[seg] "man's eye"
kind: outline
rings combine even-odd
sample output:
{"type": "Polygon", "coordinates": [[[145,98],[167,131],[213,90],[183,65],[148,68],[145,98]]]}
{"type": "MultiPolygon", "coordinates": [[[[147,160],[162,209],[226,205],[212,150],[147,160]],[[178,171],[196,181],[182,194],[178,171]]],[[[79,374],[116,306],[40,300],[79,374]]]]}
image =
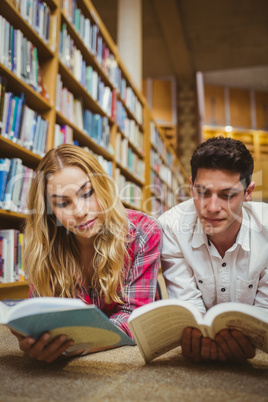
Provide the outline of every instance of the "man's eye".
{"type": "Polygon", "coordinates": [[[199,189],[198,194],[199,196],[204,197],[208,196],[209,194],[209,193],[205,191],[200,191],[199,189]]]}
{"type": "Polygon", "coordinates": [[[91,190],[86,193],[85,193],[81,196],[84,198],[88,198],[94,193],[94,189],[92,188],[91,190]]]}
{"type": "Polygon", "coordinates": [[[234,194],[223,194],[220,196],[224,199],[230,199],[234,197],[236,195],[234,194]]]}

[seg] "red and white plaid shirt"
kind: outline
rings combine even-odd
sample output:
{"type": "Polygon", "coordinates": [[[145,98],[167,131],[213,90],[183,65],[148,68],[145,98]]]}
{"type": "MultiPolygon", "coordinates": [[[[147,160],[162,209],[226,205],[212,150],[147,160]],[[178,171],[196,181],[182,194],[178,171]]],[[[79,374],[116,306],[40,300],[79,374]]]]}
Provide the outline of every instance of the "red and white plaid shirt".
{"type": "MultiPolygon", "coordinates": [[[[162,230],[160,224],[153,218],[139,211],[127,210],[129,223],[128,234],[130,241],[127,248],[128,256],[125,256],[125,277],[123,283],[124,294],[118,293],[124,304],[119,304],[114,302],[110,304],[105,303],[104,298],[100,298],[99,294],[93,289],[89,291],[82,284],[83,290],[78,296],[84,300],[87,304],[94,304],[109,317],[111,321],[131,337],[133,337],[129,329],[128,322],[129,316],[133,310],[145,304],[153,302],[158,299],[157,286],[157,281],[160,263],[160,254],[162,243],[162,230]]],[[[33,288],[30,292],[30,297],[35,296],[33,288]]]]}
{"type": "Polygon", "coordinates": [[[153,218],[141,212],[132,210],[127,210],[128,214],[129,228],[129,236],[130,240],[127,250],[129,258],[125,257],[125,276],[123,285],[124,291],[124,296],[120,292],[119,295],[124,304],[119,304],[114,302],[111,304],[106,304],[93,289],[89,294],[85,288],[82,296],[86,303],[91,304],[95,303],[110,319],[113,323],[119,327],[131,337],[132,337],[128,324],[128,320],[129,316],[134,309],[143,305],[154,301],[158,298],[157,289],[157,281],[160,263],[160,254],[162,242],[162,231],[159,223],[153,218]]]}

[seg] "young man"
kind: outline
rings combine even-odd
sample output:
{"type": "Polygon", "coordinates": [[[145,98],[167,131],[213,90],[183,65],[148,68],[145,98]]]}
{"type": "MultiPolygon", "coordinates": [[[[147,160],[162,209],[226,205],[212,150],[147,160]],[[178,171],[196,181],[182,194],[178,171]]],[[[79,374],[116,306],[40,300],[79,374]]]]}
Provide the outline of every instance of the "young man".
{"type": "MultiPolygon", "coordinates": [[[[251,179],[254,165],[252,156],[242,142],[228,138],[219,137],[210,139],[198,146],[191,159],[192,176],[190,180],[192,199],[185,201],[163,214],[160,218],[164,233],[162,255],[162,269],[169,297],[189,301],[204,313],[214,305],[224,302],[240,302],[268,309],[268,204],[257,202],[248,203],[251,199],[255,184],[251,179]]],[[[255,350],[249,339],[238,330],[222,330],[214,340],[202,337],[198,329],[186,328],[183,335],[182,344],[183,355],[196,361],[207,360],[241,360],[253,357],[255,350]]]]}

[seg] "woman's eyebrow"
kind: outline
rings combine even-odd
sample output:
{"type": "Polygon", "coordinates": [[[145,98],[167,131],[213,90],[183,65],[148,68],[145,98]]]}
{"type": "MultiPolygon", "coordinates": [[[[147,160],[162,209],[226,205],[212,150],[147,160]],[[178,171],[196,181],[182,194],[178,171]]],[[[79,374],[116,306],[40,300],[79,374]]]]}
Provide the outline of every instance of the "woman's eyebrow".
{"type": "MultiPolygon", "coordinates": [[[[92,181],[88,180],[83,184],[81,186],[76,193],[77,195],[81,190],[85,189],[84,188],[88,183],[91,184],[91,182],[92,181]]],[[[67,198],[69,197],[65,195],[61,195],[53,194],[49,197],[52,198],[67,198]]]]}

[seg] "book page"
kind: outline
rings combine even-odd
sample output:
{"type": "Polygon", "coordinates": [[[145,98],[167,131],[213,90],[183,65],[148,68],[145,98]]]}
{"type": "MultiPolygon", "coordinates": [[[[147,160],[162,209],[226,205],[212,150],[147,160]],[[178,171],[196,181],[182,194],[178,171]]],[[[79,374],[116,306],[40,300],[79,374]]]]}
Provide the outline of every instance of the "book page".
{"type": "MultiPolygon", "coordinates": [[[[155,307],[154,309],[136,317],[129,321],[129,324],[135,339],[146,361],[149,361],[162,354],[180,345],[181,340],[184,328],[188,326],[193,327],[198,327],[197,323],[192,313],[187,309],[181,306],[175,305],[166,305],[162,306],[159,301],[159,307],[155,307]]],[[[157,305],[158,301],[152,304],[157,305]]]]}
{"type": "MultiPolygon", "coordinates": [[[[240,308],[239,303],[237,303],[237,312],[232,309],[229,311],[224,311],[214,318],[213,324],[213,328],[215,335],[221,330],[225,328],[230,329],[236,329],[240,330],[243,334],[249,337],[252,342],[257,348],[261,349],[266,352],[268,352],[268,310],[267,310],[252,306],[243,305],[241,309],[240,308]]],[[[225,309],[227,309],[227,305],[225,309]]]]}
{"type": "Polygon", "coordinates": [[[91,305],[85,304],[82,300],[78,299],[65,298],[43,297],[38,297],[22,300],[17,301],[13,300],[11,305],[6,305],[6,303],[1,302],[1,310],[3,305],[5,309],[5,320],[2,322],[2,315],[1,318],[1,323],[8,323],[9,321],[18,319],[19,318],[41,313],[57,311],[61,311],[78,309],[85,308],[92,308],[91,305]]]}

